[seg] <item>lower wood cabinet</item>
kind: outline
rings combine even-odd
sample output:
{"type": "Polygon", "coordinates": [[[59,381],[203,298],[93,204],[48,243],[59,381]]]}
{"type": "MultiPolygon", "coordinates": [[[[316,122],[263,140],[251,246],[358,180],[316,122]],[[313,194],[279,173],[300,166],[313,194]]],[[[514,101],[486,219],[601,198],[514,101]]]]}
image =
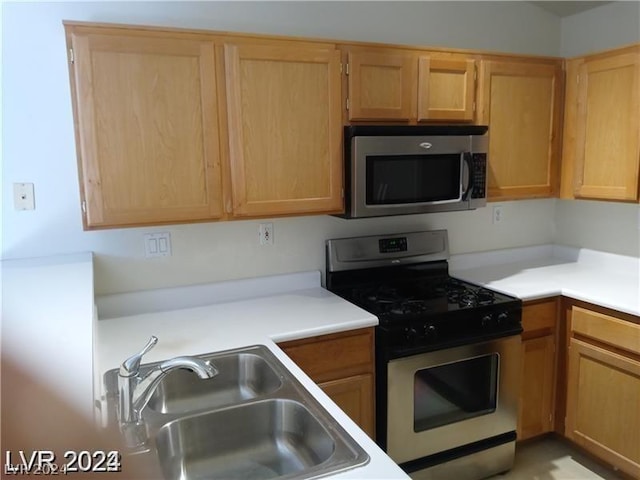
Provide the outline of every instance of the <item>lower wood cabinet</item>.
{"type": "Polygon", "coordinates": [[[357,424],[373,439],[375,434],[374,415],[374,332],[373,327],[282,343],[278,344],[288,356],[357,424]]]}
{"type": "Polygon", "coordinates": [[[566,424],[566,436],[590,452],[635,478],[640,478],[640,325],[598,312],[575,306],[571,310],[571,321],[568,360],[568,378],[566,424]]]}
{"type": "Polygon", "coordinates": [[[518,440],[524,440],[553,430],[556,359],[556,330],[558,307],[558,299],[552,299],[525,304],[523,308],[523,323],[521,369],[521,383],[518,422],[517,430],[518,440]]]}
{"type": "Polygon", "coordinates": [[[373,374],[364,374],[326,382],[320,383],[319,387],[357,424],[369,435],[373,437],[374,432],[373,415],[373,374]]]}

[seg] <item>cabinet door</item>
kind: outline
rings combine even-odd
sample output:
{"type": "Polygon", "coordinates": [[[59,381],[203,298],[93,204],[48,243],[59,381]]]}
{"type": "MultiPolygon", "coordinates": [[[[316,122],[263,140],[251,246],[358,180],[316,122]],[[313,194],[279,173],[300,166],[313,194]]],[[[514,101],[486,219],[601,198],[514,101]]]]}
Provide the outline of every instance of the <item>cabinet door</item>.
{"type": "Polygon", "coordinates": [[[102,34],[100,29],[71,31],[70,43],[74,56],[71,72],[82,198],[85,203],[85,228],[213,219],[222,216],[222,207],[214,49],[214,42],[174,36],[167,38],[131,32],[124,34],[102,34]]]}
{"type": "Polygon", "coordinates": [[[489,168],[488,191],[489,200],[515,199],[553,196],[556,189],[559,124],[560,120],[561,71],[558,64],[542,64],[511,61],[482,61],[481,65],[480,110],[480,123],[489,125],[489,151],[488,160],[489,168]]]}
{"type": "Polygon", "coordinates": [[[336,213],[343,210],[342,190],[342,132],[340,102],[340,54],[334,49],[288,46],[227,45],[225,49],[226,82],[233,209],[234,216],[256,216],[313,213],[336,213]]]}
{"type": "Polygon", "coordinates": [[[373,378],[371,374],[365,374],[356,376],[340,379],[319,384],[319,386],[350,418],[372,438],[375,438],[373,412],[373,378]]]}
{"type": "Polygon", "coordinates": [[[348,55],[348,64],[349,72],[348,81],[349,101],[348,120],[403,120],[407,121],[415,117],[416,88],[417,76],[417,63],[416,56],[410,53],[394,52],[350,51],[348,55]]]}
{"type": "Polygon", "coordinates": [[[568,375],[566,435],[578,444],[635,478],[640,476],[640,362],[573,338],[570,341],[568,375]]]}
{"type": "Polygon", "coordinates": [[[592,60],[586,59],[579,68],[577,83],[577,94],[578,110],[576,120],[575,185],[574,193],[576,197],[630,201],[638,201],[638,179],[640,163],[640,53],[636,51],[592,60]]]}
{"type": "Polygon", "coordinates": [[[558,303],[556,298],[528,302],[523,306],[522,315],[522,328],[521,382],[518,423],[517,431],[519,440],[524,440],[553,430],[553,414],[555,406],[556,360],[556,328],[558,312],[558,303]]]}
{"type": "Polygon", "coordinates": [[[475,60],[466,60],[440,59],[422,55],[419,59],[418,80],[418,121],[431,121],[436,120],[469,122],[473,120],[474,116],[475,82],[474,78],[475,70],[475,60]]]}
{"type": "Polygon", "coordinates": [[[553,430],[553,407],[555,356],[555,339],[552,335],[522,341],[521,374],[521,384],[518,426],[517,430],[518,440],[524,440],[553,430]]]}

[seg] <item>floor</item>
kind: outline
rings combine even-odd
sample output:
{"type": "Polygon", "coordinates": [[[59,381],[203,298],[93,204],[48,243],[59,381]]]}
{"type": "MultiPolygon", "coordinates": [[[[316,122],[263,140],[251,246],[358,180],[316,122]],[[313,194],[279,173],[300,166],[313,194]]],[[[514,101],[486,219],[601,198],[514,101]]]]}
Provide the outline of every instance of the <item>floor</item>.
{"type": "Polygon", "coordinates": [[[610,480],[622,480],[622,478],[579,452],[566,443],[555,438],[547,438],[517,447],[515,465],[513,469],[506,474],[494,477],[490,480],[597,480],[601,479],[610,480]]]}

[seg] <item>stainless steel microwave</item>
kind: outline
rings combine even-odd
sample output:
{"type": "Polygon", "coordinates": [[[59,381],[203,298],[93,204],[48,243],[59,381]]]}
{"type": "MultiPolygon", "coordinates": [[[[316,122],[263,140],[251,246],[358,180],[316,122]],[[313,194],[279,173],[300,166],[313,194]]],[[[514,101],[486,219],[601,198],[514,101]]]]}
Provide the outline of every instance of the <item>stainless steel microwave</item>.
{"type": "Polygon", "coordinates": [[[487,126],[347,126],[344,131],[345,163],[345,213],[343,217],[356,218],[465,210],[486,206],[488,131],[487,126]]]}

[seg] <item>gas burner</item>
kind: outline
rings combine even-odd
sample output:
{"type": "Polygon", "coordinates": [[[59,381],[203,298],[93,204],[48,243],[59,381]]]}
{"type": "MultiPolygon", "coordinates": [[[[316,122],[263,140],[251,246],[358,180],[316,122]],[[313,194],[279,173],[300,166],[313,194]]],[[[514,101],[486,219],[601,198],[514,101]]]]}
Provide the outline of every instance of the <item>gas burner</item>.
{"type": "Polygon", "coordinates": [[[448,301],[452,304],[456,304],[461,308],[468,308],[489,305],[495,303],[496,299],[494,292],[481,287],[475,288],[475,286],[466,285],[460,281],[452,278],[448,281],[446,286],[448,301]]]}
{"type": "Polygon", "coordinates": [[[475,293],[471,291],[467,291],[460,294],[458,298],[458,303],[460,307],[472,307],[477,305],[478,301],[477,297],[475,293]]]}
{"type": "Polygon", "coordinates": [[[361,292],[362,298],[369,302],[376,304],[384,304],[393,303],[397,302],[400,297],[397,290],[394,288],[384,286],[369,290],[365,290],[361,292]]]}
{"type": "Polygon", "coordinates": [[[425,301],[416,299],[417,300],[413,300],[409,299],[401,302],[398,302],[392,307],[387,312],[397,316],[406,315],[412,315],[421,314],[426,312],[430,310],[429,306],[425,301]]]}
{"type": "Polygon", "coordinates": [[[476,293],[477,303],[479,305],[491,305],[496,301],[496,297],[494,292],[484,288],[480,288],[476,293]]]}

